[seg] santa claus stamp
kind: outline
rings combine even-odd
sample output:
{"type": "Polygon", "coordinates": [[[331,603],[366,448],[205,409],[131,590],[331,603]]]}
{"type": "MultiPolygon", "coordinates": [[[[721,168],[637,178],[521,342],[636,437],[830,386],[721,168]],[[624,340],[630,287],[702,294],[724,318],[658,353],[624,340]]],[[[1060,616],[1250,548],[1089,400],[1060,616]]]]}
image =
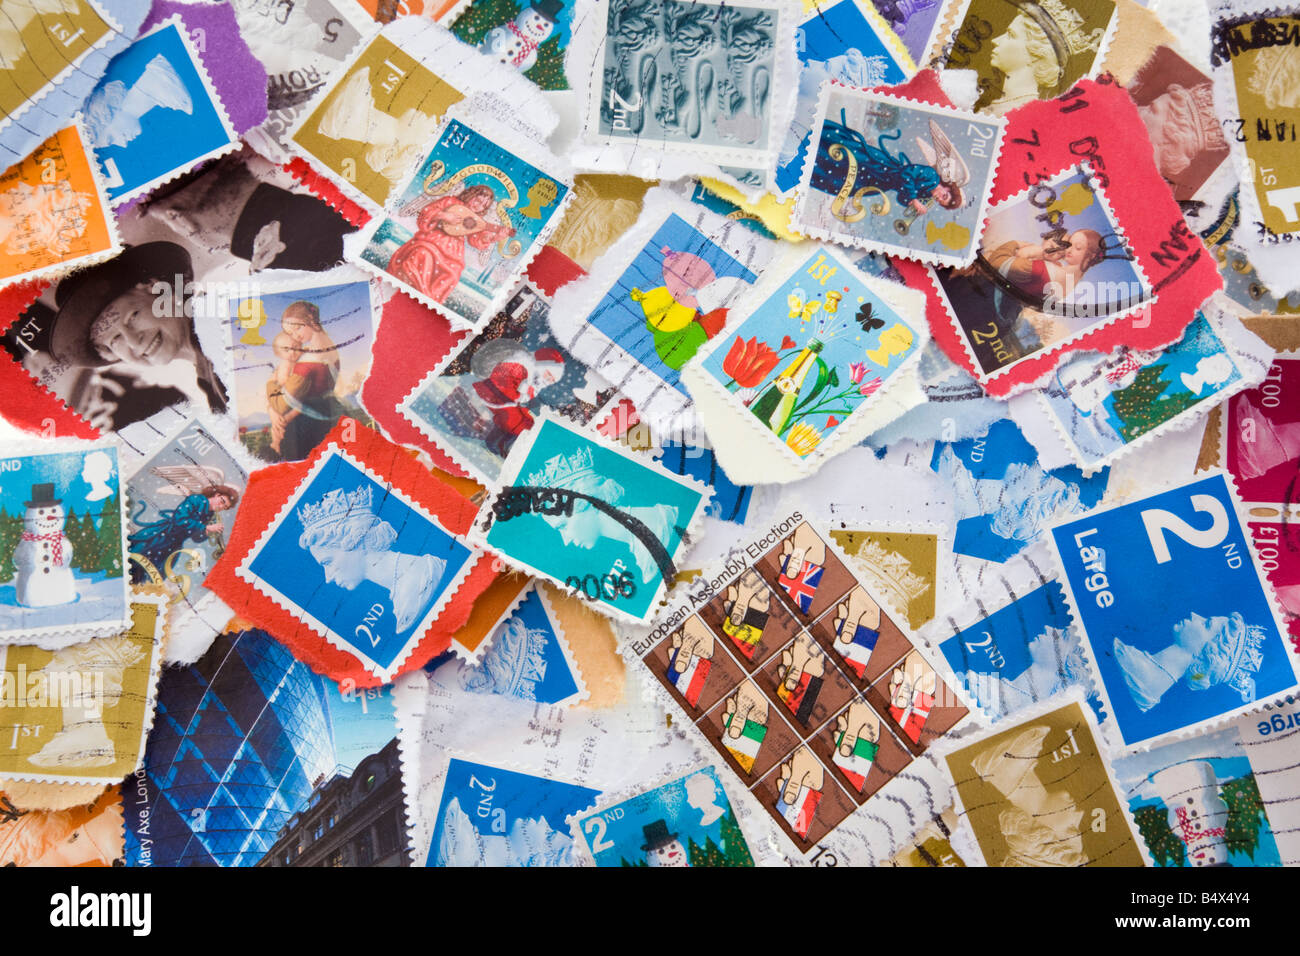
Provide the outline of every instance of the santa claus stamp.
{"type": "Polygon", "coordinates": [[[956,23],[951,35],[936,38],[936,56],[947,69],[976,71],[980,93],[975,109],[997,115],[1034,100],[1056,98],[1094,71],[1103,59],[1116,16],[1114,0],[948,0],[947,9],[960,8],[959,17],[946,12],[940,16],[940,23],[956,23]]]}
{"type": "Polygon", "coordinates": [[[973,263],[965,268],[934,269],[934,284],[981,382],[1010,373],[1017,364],[1042,352],[1058,350],[1097,328],[1150,307],[1156,296],[1105,197],[1105,191],[1085,163],[1042,181],[992,207],[973,263]]]}
{"type": "Polygon", "coordinates": [[[915,363],[929,338],[922,294],[865,275],[837,250],[817,243],[792,247],[767,267],[760,282],[732,310],[739,319],[702,348],[696,360],[683,372],[683,379],[696,401],[696,411],[725,470],[737,478],[793,479],[809,473],[830,457],[865,438],[872,425],[862,415],[899,371],[915,363]]]}
{"type": "Polygon", "coordinates": [[[482,514],[478,536],[484,544],[520,570],[549,579],[592,602],[603,614],[644,623],[677,575],[679,559],[710,503],[708,487],[690,477],[673,474],[662,466],[548,411],[515,445],[501,472],[500,485],[482,514]]]}
{"type": "Polygon", "coordinates": [[[455,593],[475,562],[476,552],[405,491],[347,452],[346,443],[331,442],[320,451],[314,463],[237,567],[236,574],[280,605],[333,645],[357,658],[369,672],[385,680],[390,680],[455,593]]]}
{"type": "Polygon", "coordinates": [[[1004,131],[1001,120],[879,92],[866,92],[829,80],[824,82],[791,226],[812,237],[942,265],[966,266],[974,259],[980,240],[1004,131]]]}
{"type": "Polygon", "coordinates": [[[0,641],[34,642],[53,646],[122,630],[128,622],[128,578],[126,574],[123,501],[117,445],[106,441],[55,446],[58,450],[37,449],[36,445],[15,445],[0,462],[0,581],[0,641]]]}
{"type": "Polygon", "coordinates": [[[104,173],[110,200],[115,206],[145,194],[199,163],[237,149],[239,138],[179,16],[174,16],[135,41],[127,50],[115,58],[83,108],[83,121],[87,136],[104,173]]]}
{"type": "Polygon", "coordinates": [[[0,286],[27,280],[50,277],[112,257],[120,248],[115,221],[110,213],[102,181],[89,154],[83,130],[75,124],[55,133],[26,158],[0,175],[0,221],[5,238],[0,243],[0,286]]]}
{"type": "Polygon", "coordinates": [[[470,0],[445,20],[455,36],[503,65],[519,72],[544,91],[561,91],[570,89],[564,70],[564,56],[572,36],[575,0],[532,0],[527,5],[519,4],[517,13],[513,13],[514,6],[506,7],[491,0],[470,0]]]}
{"type": "Polygon", "coordinates": [[[1053,527],[1051,539],[1065,572],[1065,583],[1105,705],[1126,748],[1144,746],[1182,730],[1210,725],[1282,696],[1297,685],[1296,663],[1258,556],[1247,537],[1227,474],[1219,470],[1207,477],[1127,503],[1099,509],[1053,527]]]}
{"type": "Polygon", "coordinates": [[[531,260],[553,230],[572,196],[572,179],[566,165],[543,148],[480,119],[469,122],[456,118],[448,120],[430,151],[390,205],[387,214],[372,221],[364,233],[358,263],[462,327],[478,328],[503,305],[531,260]]]}
{"type": "Polygon", "coordinates": [[[597,808],[572,818],[572,829],[580,845],[600,867],[753,867],[755,862],[715,768],[707,767],[617,803],[600,802],[597,808]]]}
{"type": "Polygon", "coordinates": [[[1075,691],[1073,702],[1045,707],[1008,728],[981,737],[943,755],[956,788],[960,810],[970,824],[987,866],[1072,866],[1139,867],[1147,864],[1100,748],[1099,735],[1091,713],[1075,691]]]}
{"type": "Polygon", "coordinates": [[[129,626],[116,634],[48,651],[32,645],[0,647],[0,739],[6,744],[0,751],[0,778],[61,783],[116,783],[140,766],[153,716],[156,687],[161,669],[162,648],[166,635],[166,594],[137,591],[131,596],[129,626]]]}
{"type": "Polygon", "coordinates": [[[488,486],[495,483],[515,441],[534,425],[541,409],[551,409],[582,426],[590,423],[607,404],[615,392],[562,347],[551,332],[549,324],[550,303],[529,284],[524,282],[481,331],[451,353],[402,400],[398,411],[475,479],[488,486]]]}

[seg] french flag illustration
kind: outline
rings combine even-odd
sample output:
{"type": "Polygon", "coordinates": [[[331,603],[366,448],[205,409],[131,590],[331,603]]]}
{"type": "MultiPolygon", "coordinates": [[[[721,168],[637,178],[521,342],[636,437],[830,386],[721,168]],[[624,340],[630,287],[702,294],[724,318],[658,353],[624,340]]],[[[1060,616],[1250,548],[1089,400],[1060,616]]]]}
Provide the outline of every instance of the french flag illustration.
{"type": "Polygon", "coordinates": [[[856,741],[851,755],[845,757],[840,751],[843,741],[844,731],[837,731],[835,735],[835,752],[832,760],[859,792],[863,791],[866,778],[869,773],[878,750],[878,744],[860,737],[856,741]]]}
{"type": "Polygon", "coordinates": [[[668,678],[680,694],[692,708],[696,708],[708,677],[712,662],[695,655],[685,671],[678,673],[675,666],[678,650],[671,652],[667,674],[668,678]]]}
{"type": "Polygon", "coordinates": [[[793,804],[786,804],[783,794],[777,798],[776,809],[794,832],[801,838],[806,839],[822,795],[821,791],[812,789],[806,785],[802,785],[793,804]]]}
{"type": "Polygon", "coordinates": [[[859,679],[864,679],[866,666],[879,638],[879,631],[860,625],[855,625],[855,630],[851,641],[846,645],[837,641],[834,646],[844,659],[846,663],[859,679]]]}
{"type": "Polygon", "coordinates": [[[801,566],[792,573],[789,567],[789,556],[782,556],[782,569],[778,577],[778,583],[791,599],[795,602],[801,613],[809,614],[814,596],[823,574],[824,567],[805,560],[801,562],[801,566]]]}
{"type": "Polygon", "coordinates": [[[724,719],[724,732],[722,741],[738,764],[742,767],[747,774],[751,774],[767,732],[766,726],[750,719],[745,719],[741,735],[737,738],[730,737],[729,730],[735,714],[725,714],[724,719]]]}

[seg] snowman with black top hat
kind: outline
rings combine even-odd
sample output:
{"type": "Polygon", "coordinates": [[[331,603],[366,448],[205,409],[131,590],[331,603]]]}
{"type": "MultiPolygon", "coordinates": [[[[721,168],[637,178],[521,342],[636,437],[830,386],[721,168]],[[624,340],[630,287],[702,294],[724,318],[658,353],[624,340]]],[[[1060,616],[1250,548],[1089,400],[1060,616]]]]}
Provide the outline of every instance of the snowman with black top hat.
{"type": "Polygon", "coordinates": [[[55,498],[53,482],[32,485],[32,500],[26,502],[23,533],[14,554],[16,596],[19,604],[28,607],[44,607],[72,603],[78,599],[77,585],[71,567],[73,552],[72,545],[64,530],[66,517],[62,502],[55,498]]]}

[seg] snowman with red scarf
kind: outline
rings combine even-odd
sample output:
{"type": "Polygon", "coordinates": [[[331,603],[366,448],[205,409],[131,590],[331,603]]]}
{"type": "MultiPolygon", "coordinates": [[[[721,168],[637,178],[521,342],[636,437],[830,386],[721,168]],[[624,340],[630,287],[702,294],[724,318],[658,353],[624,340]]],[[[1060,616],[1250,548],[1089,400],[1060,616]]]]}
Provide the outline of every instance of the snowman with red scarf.
{"type": "Polygon", "coordinates": [[[53,482],[32,485],[32,500],[26,503],[23,533],[14,553],[16,597],[19,604],[28,607],[45,607],[75,602],[79,596],[71,567],[73,551],[71,543],[64,531],[66,515],[61,501],[55,498],[53,482]]]}
{"type": "Polygon", "coordinates": [[[536,63],[538,47],[553,33],[558,15],[563,6],[561,0],[533,0],[533,4],[523,9],[512,21],[490,29],[479,45],[478,50],[496,59],[504,65],[513,67],[521,72],[527,71],[536,63]]]}

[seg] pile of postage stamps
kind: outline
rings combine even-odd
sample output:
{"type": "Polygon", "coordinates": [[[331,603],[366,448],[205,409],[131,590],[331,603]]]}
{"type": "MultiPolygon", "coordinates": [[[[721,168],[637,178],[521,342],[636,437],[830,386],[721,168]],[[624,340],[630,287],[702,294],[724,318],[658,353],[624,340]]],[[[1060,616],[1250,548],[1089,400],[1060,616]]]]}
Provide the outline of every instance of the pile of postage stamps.
{"type": "Polygon", "coordinates": [[[1300,861],[1300,93],[1300,7],[1257,0],[571,0],[3,0],[0,21],[0,466],[0,865],[1276,866],[1300,861]]]}

